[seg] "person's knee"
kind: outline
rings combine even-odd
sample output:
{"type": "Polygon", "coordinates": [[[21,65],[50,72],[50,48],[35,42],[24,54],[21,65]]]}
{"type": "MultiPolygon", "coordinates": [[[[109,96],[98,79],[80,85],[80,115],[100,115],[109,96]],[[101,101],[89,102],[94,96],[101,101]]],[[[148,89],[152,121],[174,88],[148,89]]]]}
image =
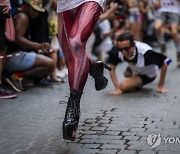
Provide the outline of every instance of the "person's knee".
{"type": "Polygon", "coordinates": [[[81,40],[76,37],[74,37],[74,38],[70,40],[70,44],[71,48],[75,53],[79,51],[82,51],[83,49],[83,42],[81,42],[81,40]]]}
{"type": "Polygon", "coordinates": [[[120,85],[120,89],[123,91],[128,91],[129,90],[129,86],[124,82],[123,81],[120,85]]]}
{"type": "Polygon", "coordinates": [[[34,65],[36,66],[34,67],[45,67],[50,71],[51,71],[55,68],[55,64],[54,60],[53,60],[50,58],[46,56],[37,54],[36,56],[36,60],[34,65]]]}
{"type": "Polygon", "coordinates": [[[159,20],[155,22],[155,29],[156,31],[160,31],[162,27],[162,22],[159,20]]]}

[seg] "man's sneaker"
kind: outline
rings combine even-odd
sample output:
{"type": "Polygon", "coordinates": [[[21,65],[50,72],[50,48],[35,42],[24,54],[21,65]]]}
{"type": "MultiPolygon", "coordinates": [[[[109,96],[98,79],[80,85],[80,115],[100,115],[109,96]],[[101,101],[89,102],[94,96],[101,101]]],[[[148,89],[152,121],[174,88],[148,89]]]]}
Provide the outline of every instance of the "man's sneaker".
{"type": "Polygon", "coordinates": [[[180,67],[180,52],[177,52],[177,67],[180,67]]]}
{"type": "Polygon", "coordinates": [[[16,94],[12,91],[1,85],[0,86],[0,99],[8,99],[17,97],[17,94],[16,94]]]}
{"type": "Polygon", "coordinates": [[[56,69],[56,76],[60,77],[61,78],[65,78],[66,76],[66,75],[63,71],[56,69]]]}
{"type": "Polygon", "coordinates": [[[101,61],[97,61],[99,62],[94,63],[92,69],[90,71],[90,75],[94,78],[95,82],[95,87],[97,91],[101,90],[105,88],[106,88],[106,87],[108,83],[108,79],[106,77],[105,78],[103,74],[104,72],[104,68],[108,69],[110,72],[111,68],[106,65],[101,61]]]}
{"type": "Polygon", "coordinates": [[[21,80],[17,79],[12,76],[9,76],[4,79],[9,86],[14,90],[17,92],[20,92],[24,90],[23,86],[22,88],[22,84],[21,80]]]}
{"type": "Polygon", "coordinates": [[[162,54],[166,54],[166,45],[165,44],[161,44],[160,46],[160,50],[162,54]]]}

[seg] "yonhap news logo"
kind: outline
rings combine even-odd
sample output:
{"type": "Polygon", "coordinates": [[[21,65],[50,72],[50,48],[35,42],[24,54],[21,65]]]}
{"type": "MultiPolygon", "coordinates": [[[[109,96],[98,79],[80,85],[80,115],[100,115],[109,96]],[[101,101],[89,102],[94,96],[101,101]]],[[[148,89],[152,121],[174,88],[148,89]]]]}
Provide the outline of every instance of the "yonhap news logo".
{"type": "Polygon", "coordinates": [[[180,137],[163,137],[159,134],[161,133],[152,133],[148,135],[147,140],[148,145],[149,143],[150,148],[155,148],[161,144],[162,142],[166,144],[168,143],[169,144],[180,144],[180,137]]]}
{"type": "Polygon", "coordinates": [[[161,141],[161,135],[160,134],[152,133],[149,135],[148,134],[147,143],[151,146],[149,147],[154,148],[160,145],[161,141]]]}

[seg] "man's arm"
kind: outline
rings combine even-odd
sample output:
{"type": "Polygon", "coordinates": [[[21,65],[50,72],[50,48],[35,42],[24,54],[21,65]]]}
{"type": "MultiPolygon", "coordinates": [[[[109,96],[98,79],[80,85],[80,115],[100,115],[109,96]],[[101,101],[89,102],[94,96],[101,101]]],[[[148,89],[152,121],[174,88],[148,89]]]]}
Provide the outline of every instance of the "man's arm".
{"type": "Polygon", "coordinates": [[[169,91],[168,90],[164,88],[164,83],[166,75],[167,69],[167,63],[166,65],[165,61],[161,67],[161,70],[159,82],[157,88],[157,92],[161,93],[165,93],[169,91]]]}
{"type": "Polygon", "coordinates": [[[107,19],[111,18],[112,15],[116,10],[118,6],[118,4],[116,3],[111,3],[110,8],[103,13],[100,18],[99,21],[100,22],[105,21],[103,20],[107,19]]]}
{"type": "Polygon", "coordinates": [[[50,46],[49,43],[39,43],[28,40],[25,36],[25,34],[27,30],[29,24],[29,20],[26,14],[22,13],[20,13],[14,16],[14,22],[16,35],[15,42],[20,46],[26,49],[28,49],[38,52],[40,50],[45,50],[43,51],[49,50],[50,46]]]}
{"type": "Polygon", "coordinates": [[[112,95],[118,95],[122,94],[122,91],[120,89],[117,75],[116,74],[116,66],[111,64],[110,68],[111,66],[110,76],[112,81],[115,88],[115,90],[109,93],[112,95]]]}
{"type": "Polygon", "coordinates": [[[152,64],[154,64],[158,66],[161,70],[159,82],[157,87],[157,91],[161,93],[166,93],[168,90],[164,88],[164,83],[166,75],[168,65],[171,63],[171,59],[168,58],[160,53],[155,52],[151,50],[148,51],[144,54],[146,55],[144,55],[147,62],[147,63],[152,64]]]}

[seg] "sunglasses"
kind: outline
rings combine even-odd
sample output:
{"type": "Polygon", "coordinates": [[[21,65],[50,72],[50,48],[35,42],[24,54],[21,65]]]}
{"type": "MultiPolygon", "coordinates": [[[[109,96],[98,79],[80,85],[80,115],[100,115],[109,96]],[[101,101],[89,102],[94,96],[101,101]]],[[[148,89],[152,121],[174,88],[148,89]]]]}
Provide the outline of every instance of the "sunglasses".
{"type": "Polygon", "coordinates": [[[121,52],[126,51],[126,52],[130,50],[129,49],[133,46],[128,46],[130,47],[119,48],[119,49],[121,52]]]}

